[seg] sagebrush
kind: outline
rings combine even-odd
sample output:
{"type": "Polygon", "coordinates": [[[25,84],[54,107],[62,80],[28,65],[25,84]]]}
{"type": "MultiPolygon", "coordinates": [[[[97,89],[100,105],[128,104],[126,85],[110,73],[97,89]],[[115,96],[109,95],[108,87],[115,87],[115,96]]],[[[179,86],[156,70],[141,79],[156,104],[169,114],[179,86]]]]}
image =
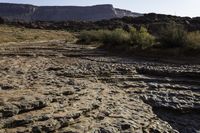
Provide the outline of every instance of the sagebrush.
{"type": "Polygon", "coordinates": [[[143,27],[142,26],[138,32],[133,26],[130,30],[130,32],[128,32],[122,29],[116,29],[112,31],[110,30],[96,30],[86,31],[82,31],[79,36],[79,42],[84,43],[89,43],[96,42],[103,43],[106,47],[117,48],[121,47],[125,48],[138,47],[143,49],[151,47],[154,43],[155,37],[154,37],[150,34],[146,28],[143,27]]]}

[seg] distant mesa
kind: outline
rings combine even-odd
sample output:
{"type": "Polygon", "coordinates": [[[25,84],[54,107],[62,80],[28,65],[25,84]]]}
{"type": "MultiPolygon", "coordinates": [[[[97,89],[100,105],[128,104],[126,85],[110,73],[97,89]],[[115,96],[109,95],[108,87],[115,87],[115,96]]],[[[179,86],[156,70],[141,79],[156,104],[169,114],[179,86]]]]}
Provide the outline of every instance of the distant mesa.
{"type": "Polygon", "coordinates": [[[24,21],[28,22],[33,21],[67,21],[71,20],[76,21],[97,21],[106,19],[119,18],[127,16],[135,17],[142,16],[142,14],[138,13],[136,13],[126,10],[115,8],[111,5],[107,4],[105,5],[87,6],[81,7],[83,6],[38,6],[22,4],[21,4],[0,3],[0,17],[1,17],[6,20],[11,21],[24,21]]]}

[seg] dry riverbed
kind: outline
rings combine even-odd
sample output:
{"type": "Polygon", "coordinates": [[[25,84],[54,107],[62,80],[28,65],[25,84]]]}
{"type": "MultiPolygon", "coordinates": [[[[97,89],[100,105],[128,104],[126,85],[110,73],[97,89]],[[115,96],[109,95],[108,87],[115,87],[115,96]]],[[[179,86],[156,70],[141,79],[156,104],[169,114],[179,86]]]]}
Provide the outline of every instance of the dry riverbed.
{"type": "Polygon", "coordinates": [[[67,44],[60,41],[56,42],[25,44],[13,44],[1,46],[0,51],[0,132],[4,133],[29,132],[37,133],[44,132],[73,133],[164,133],[200,133],[200,64],[195,64],[191,65],[184,63],[180,64],[164,63],[160,61],[150,61],[142,59],[117,57],[115,56],[108,56],[105,51],[97,50],[91,46],[84,46],[73,44],[67,44]]]}

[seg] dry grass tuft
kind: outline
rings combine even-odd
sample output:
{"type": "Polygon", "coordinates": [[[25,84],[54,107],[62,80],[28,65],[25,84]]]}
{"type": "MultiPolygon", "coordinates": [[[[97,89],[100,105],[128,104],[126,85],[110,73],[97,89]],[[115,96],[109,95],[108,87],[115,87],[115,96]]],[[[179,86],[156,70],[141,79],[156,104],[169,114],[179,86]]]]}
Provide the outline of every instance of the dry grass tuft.
{"type": "Polygon", "coordinates": [[[15,42],[30,42],[28,41],[34,42],[41,41],[58,40],[63,40],[68,41],[66,42],[73,41],[75,39],[73,35],[70,33],[66,31],[47,30],[35,29],[20,28],[12,26],[2,25],[0,25],[0,43],[15,42]]]}

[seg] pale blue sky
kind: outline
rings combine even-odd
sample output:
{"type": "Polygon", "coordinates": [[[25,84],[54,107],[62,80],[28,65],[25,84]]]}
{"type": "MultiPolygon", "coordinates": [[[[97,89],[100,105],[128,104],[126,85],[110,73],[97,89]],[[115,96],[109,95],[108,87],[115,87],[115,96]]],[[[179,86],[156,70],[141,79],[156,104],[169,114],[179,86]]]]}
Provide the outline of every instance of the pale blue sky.
{"type": "Polygon", "coordinates": [[[39,5],[62,5],[60,6],[69,5],[74,5],[83,6],[88,5],[107,4],[112,4],[116,7],[130,10],[135,12],[146,13],[152,12],[168,14],[183,16],[189,16],[191,17],[200,16],[200,0],[0,0],[0,2],[17,3],[21,3],[39,5]]]}

